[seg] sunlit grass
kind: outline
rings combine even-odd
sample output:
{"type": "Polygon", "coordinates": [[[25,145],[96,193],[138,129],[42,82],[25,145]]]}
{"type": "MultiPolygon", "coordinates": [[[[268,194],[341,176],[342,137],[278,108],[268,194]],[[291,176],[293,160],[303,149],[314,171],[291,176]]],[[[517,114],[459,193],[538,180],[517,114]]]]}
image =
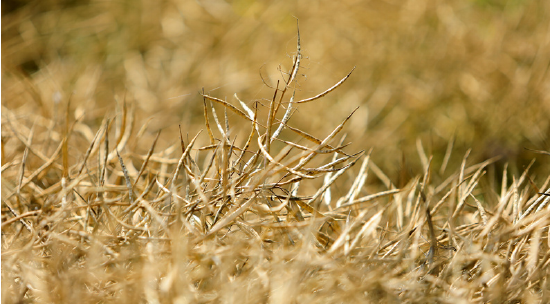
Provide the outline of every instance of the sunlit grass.
{"type": "Polygon", "coordinates": [[[299,302],[462,303],[549,302],[549,182],[550,86],[549,3],[545,1],[471,1],[390,3],[341,1],[312,3],[235,1],[154,2],[66,2],[42,1],[15,7],[3,3],[2,35],[2,303],[189,302],[290,303],[299,302]]]}

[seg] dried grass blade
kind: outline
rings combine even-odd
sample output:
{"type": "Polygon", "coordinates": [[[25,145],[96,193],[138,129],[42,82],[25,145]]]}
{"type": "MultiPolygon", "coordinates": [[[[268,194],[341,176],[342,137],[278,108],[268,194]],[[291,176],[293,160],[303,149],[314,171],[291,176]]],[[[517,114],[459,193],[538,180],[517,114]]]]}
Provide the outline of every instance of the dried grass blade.
{"type": "Polygon", "coordinates": [[[218,129],[222,135],[223,138],[226,138],[226,134],[223,127],[222,126],[219,121],[214,107],[212,103],[210,101],[210,106],[212,111],[212,115],[215,121],[216,125],[218,129]]]}
{"type": "Polygon", "coordinates": [[[272,141],[278,137],[280,133],[283,129],[290,118],[292,113],[294,100],[295,96],[295,92],[294,90],[292,97],[291,97],[288,105],[284,115],[277,129],[274,133],[271,140],[272,141]]]}
{"type": "Polygon", "coordinates": [[[521,185],[527,178],[529,176],[528,173],[528,172],[534,163],[535,163],[536,159],[532,159],[528,166],[524,169],[522,174],[519,179],[518,182],[517,186],[521,185]]]}
{"type": "MultiPolygon", "coordinates": [[[[105,183],[106,168],[107,168],[109,149],[109,135],[108,137],[110,123],[111,123],[110,119],[107,119],[104,137],[104,152],[103,163],[100,170],[100,186],[103,186],[105,183]]],[[[99,158],[100,154],[98,154],[99,158]]]]}
{"type": "MultiPolygon", "coordinates": [[[[43,154],[39,151],[35,150],[34,147],[30,146],[27,145],[28,140],[24,138],[25,137],[16,130],[20,129],[15,127],[12,118],[9,116],[14,115],[10,112],[5,116],[7,121],[10,128],[10,129],[19,141],[29,149],[29,151],[38,157],[45,162],[47,162],[49,158],[43,154]]],[[[61,169],[62,169],[62,166],[58,164],[55,164],[56,168],[61,169]]],[[[4,110],[1,111],[4,112],[4,110]]]]}
{"type": "MultiPolygon", "coordinates": [[[[122,213],[123,215],[127,213],[136,207],[139,203],[142,198],[150,192],[155,184],[158,184],[161,189],[166,189],[155,177],[149,184],[145,190],[141,193],[137,199],[130,204],[122,213]]],[[[168,193],[169,191],[164,190],[168,193]]],[[[131,218],[133,215],[129,217],[131,218]]]]}
{"type": "Polygon", "coordinates": [[[428,167],[428,158],[425,152],[422,142],[420,138],[417,138],[416,145],[417,149],[424,171],[426,171],[428,167]]]}
{"type": "Polygon", "coordinates": [[[19,197],[20,193],[20,192],[23,181],[25,170],[25,168],[28,156],[29,148],[32,144],[33,136],[34,136],[35,122],[34,122],[32,127],[31,128],[29,136],[25,145],[25,147],[22,158],[21,163],[18,181],[18,186],[16,192],[19,197]]]}
{"type": "Polygon", "coordinates": [[[321,196],[344,172],[351,167],[357,162],[359,158],[357,158],[349,164],[342,168],[333,176],[326,182],[323,185],[312,197],[309,203],[315,202],[315,200],[321,196]]]}
{"type": "Polygon", "coordinates": [[[228,212],[228,215],[223,218],[212,227],[211,228],[206,235],[207,237],[210,236],[229,224],[248,209],[252,203],[256,200],[256,192],[254,195],[245,202],[239,206],[235,208],[234,208],[228,212]]]}
{"type": "Polygon", "coordinates": [[[244,156],[245,153],[250,145],[252,139],[254,134],[254,126],[252,125],[251,131],[243,148],[241,153],[235,162],[235,166],[237,166],[240,162],[244,156]]]}
{"type": "MultiPolygon", "coordinates": [[[[158,179],[155,179],[154,181],[159,188],[160,189],[164,192],[175,197],[176,197],[184,202],[189,205],[190,204],[191,204],[190,202],[181,196],[176,193],[173,193],[161,183],[160,182],[158,179]]],[[[128,208],[123,212],[127,212],[129,210],[128,208]]],[[[144,191],[147,192],[147,191],[148,190],[144,191]]]]}
{"type": "MultiPolygon", "coordinates": [[[[303,168],[302,170],[306,172],[319,173],[339,172],[342,168],[326,168],[329,167],[333,167],[334,165],[330,166],[325,166],[317,168],[303,168]]],[[[352,157],[352,156],[349,157],[341,158],[332,163],[337,164],[338,164],[352,157]]]]}
{"type": "Polygon", "coordinates": [[[70,115],[70,106],[72,98],[72,93],[67,102],[66,109],[65,118],[65,122],[63,130],[62,149],[62,164],[63,168],[62,173],[62,177],[66,179],[69,175],[69,170],[68,157],[69,159],[68,150],[68,144],[70,133],[69,135],[70,115]]]}
{"type": "Polygon", "coordinates": [[[298,200],[292,200],[292,202],[294,202],[298,205],[304,210],[312,214],[313,214],[316,219],[330,217],[319,211],[304,201],[300,199],[296,199],[298,200]]]}
{"type": "Polygon", "coordinates": [[[185,146],[182,132],[181,127],[181,125],[178,125],[179,132],[179,136],[180,142],[181,152],[184,153],[185,151],[185,146]]]}
{"type": "Polygon", "coordinates": [[[339,208],[344,202],[348,203],[354,200],[360,191],[364,184],[366,180],[368,174],[366,170],[370,160],[370,156],[373,150],[372,147],[367,154],[355,179],[347,194],[343,197],[338,200],[336,204],[336,208],[339,208]]]}
{"type": "Polygon", "coordinates": [[[328,142],[331,140],[342,130],[345,125],[356,111],[360,108],[358,107],[357,106],[344,120],[344,121],[337,126],[321,143],[321,147],[326,146],[327,146],[328,142]]]}
{"type": "MultiPolygon", "coordinates": [[[[53,163],[57,158],[62,148],[63,142],[61,142],[50,158],[39,168],[30,175],[29,177],[25,178],[25,180],[20,186],[21,189],[25,187],[29,184],[42,172],[53,164],[53,163]]],[[[17,192],[14,192],[2,199],[8,200],[17,192]]]]}
{"type": "Polygon", "coordinates": [[[373,162],[372,161],[369,167],[378,178],[386,187],[386,188],[390,189],[394,187],[393,184],[387,175],[373,162]]]}
{"type": "Polygon", "coordinates": [[[510,233],[516,237],[528,237],[532,233],[537,230],[541,230],[546,227],[550,224],[550,213],[535,213],[519,221],[512,226],[512,225],[508,227],[501,233],[506,234],[510,233]]]}
{"type": "Polygon", "coordinates": [[[224,109],[224,113],[225,127],[225,134],[228,134],[228,138],[229,136],[230,130],[228,117],[227,114],[227,109],[224,109]]]}
{"type": "MultiPolygon", "coordinates": [[[[321,199],[330,210],[331,208],[330,204],[332,201],[332,194],[331,190],[330,185],[322,195],[321,194],[321,199]]],[[[331,180],[333,172],[337,172],[343,169],[338,169],[335,171],[332,170],[325,174],[324,181],[324,185],[331,184],[335,181],[330,182],[332,181],[331,180]]],[[[333,156],[332,162],[336,161],[338,157],[338,153],[334,153],[333,156]]],[[[345,136],[343,136],[339,144],[337,145],[342,145],[344,138],[345,140],[345,136]]]]}
{"type": "Polygon", "coordinates": [[[403,190],[401,189],[393,189],[391,190],[383,191],[378,193],[362,197],[353,201],[352,202],[341,205],[340,208],[342,208],[354,205],[371,201],[378,198],[395,194],[403,190]]]}
{"type": "Polygon", "coordinates": [[[206,125],[207,133],[208,133],[211,145],[214,145],[215,143],[215,139],[213,135],[213,133],[210,127],[208,116],[208,111],[206,103],[206,97],[204,97],[204,91],[203,94],[203,106],[205,125],[206,125]]]}
{"type": "Polygon", "coordinates": [[[512,195],[512,191],[509,191],[505,196],[500,199],[499,207],[496,213],[490,218],[488,222],[483,229],[479,234],[478,237],[483,237],[489,234],[494,225],[496,225],[501,218],[501,215],[504,209],[505,203],[510,197],[512,195]]]}
{"type": "Polygon", "coordinates": [[[301,61],[301,41],[299,27],[299,22],[297,19],[297,53],[291,73],[288,81],[286,85],[287,87],[294,81],[299,70],[300,65],[301,61]]]}
{"type": "MultiPolygon", "coordinates": [[[[221,182],[223,191],[221,195],[225,197],[227,193],[229,180],[229,163],[230,163],[229,159],[231,155],[232,151],[233,144],[230,145],[222,145],[221,149],[218,150],[221,156],[221,182]],[[229,149],[227,149],[228,147],[229,146],[229,149]]],[[[225,136],[224,141],[228,141],[230,140],[226,137],[225,136]]]]}
{"type": "Polygon", "coordinates": [[[526,148],[525,149],[539,154],[550,155],[550,152],[549,151],[539,150],[538,150],[526,148]]]}
{"type": "MultiPolygon", "coordinates": [[[[343,128],[347,122],[356,111],[357,111],[358,107],[351,112],[345,119],[345,120],[334,129],[318,146],[315,150],[317,151],[318,150],[326,146],[328,146],[328,142],[332,140],[343,128]]],[[[310,152],[309,155],[302,159],[298,165],[294,168],[292,169],[297,170],[299,170],[300,169],[310,161],[317,153],[318,152],[310,152]]]]}
{"type": "Polygon", "coordinates": [[[361,239],[363,237],[367,237],[371,235],[376,229],[379,223],[382,218],[382,213],[386,210],[381,210],[373,216],[363,225],[361,229],[355,237],[349,247],[346,249],[344,254],[347,256],[357,245],[361,239]]]}
{"type": "MultiPolygon", "coordinates": [[[[135,112],[135,107],[131,107],[131,115],[124,114],[125,118],[123,119],[125,123],[124,126],[121,131],[123,131],[123,135],[119,140],[118,138],[117,143],[114,148],[120,151],[124,150],[133,131],[134,126],[135,112]]],[[[116,153],[117,152],[113,151],[109,154],[108,160],[114,159],[116,153]]]]}
{"type": "Polygon", "coordinates": [[[431,215],[428,206],[426,206],[426,219],[428,226],[429,230],[430,242],[430,247],[428,255],[428,260],[431,265],[435,256],[438,256],[438,242],[436,237],[431,215]]]}
{"type": "Polygon", "coordinates": [[[202,93],[202,96],[205,98],[210,100],[221,104],[243,118],[247,119],[245,120],[253,121],[253,120],[249,118],[246,114],[231,104],[227,102],[217,98],[202,93]]]}
{"type": "Polygon", "coordinates": [[[550,188],[549,188],[545,191],[547,192],[541,193],[541,194],[528,208],[519,218],[519,220],[521,220],[525,217],[529,215],[534,209],[534,208],[538,206],[537,210],[535,211],[537,212],[543,209],[550,201],[550,188]]]}
{"type": "Polygon", "coordinates": [[[500,198],[501,198],[505,196],[507,191],[508,191],[507,186],[508,178],[507,174],[508,162],[506,162],[504,166],[502,180],[501,186],[502,184],[500,198]]]}
{"type": "Polygon", "coordinates": [[[148,201],[144,199],[143,199],[141,195],[138,201],[146,210],[147,210],[150,215],[151,213],[152,218],[156,220],[164,230],[168,237],[170,237],[170,232],[166,224],[166,223],[148,201]]]}
{"type": "Polygon", "coordinates": [[[116,152],[116,153],[121,166],[124,177],[125,178],[126,186],[128,189],[130,204],[133,204],[134,202],[133,195],[132,184],[126,167],[124,163],[122,158],[119,153],[117,149],[116,152]]]}
{"type": "Polygon", "coordinates": [[[526,261],[527,263],[526,267],[530,274],[531,274],[535,271],[537,264],[539,260],[539,254],[540,240],[543,226],[539,228],[541,229],[534,229],[530,242],[530,246],[528,254],[526,261]]]}
{"type": "Polygon", "coordinates": [[[202,184],[202,183],[206,177],[212,166],[217,155],[217,148],[213,153],[207,166],[203,171],[203,172],[200,177],[199,180],[198,184],[202,184]]]}
{"type": "Polygon", "coordinates": [[[284,124],[281,120],[281,124],[282,124],[289,129],[293,131],[299,135],[312,142],[317,144],[321,144],[322,141],[319,139],[299,129],[291,127],[291,126],[284,124]]]}
{"type": "MultiPolygon", "coordinates": [[[[7,200],[3,200],[2,198],[3,203],[7,206],[9,210],[14,216],[14,218],[17,218],[25,227],[28,231],[32,233],[33,231],[32,227],[19,215],[7,200]]],[[[4,227],[4,223],[2,223],[2,228],[4,227]]],[[[2,222],[6,222],[8,221],[4,221],[2,222]]]]}
{"type": "Polygon", "coordinates": [[[86,152],[80,168],[78,171],[77,176],[81,174],[92,151],[94,146],[102,131],[102,129],[101,129],[97,131],[89,147],[86,152]]]}
{"type": "Polygon", "coordinates": [[[479,201],[474,195],[470,193],[470,197],[472,197],[476,203],[476,205],[480,214],[480,216],[482,220],[484,226],[487,224],[488,220],[487,214],[485,210],[479,201]]]}
{"type": "MultiPolygon", "coordinates": [[[[476,164],[469,167],[464,170],[464,176],[465,174],[469,174],[473,172],[479,168],[483,166],[484,167],[497,161],[501,158],[501,156],[498,156],[491,158],[481,163],[476,164]]],[[[434,193],[439,193],[444,189],[450,184],[456,181],[457,177],[460,177],[460,172],[454,174],[450,176],[443,182],[438,186],[435,188],[434,193]]],[[[464,178],[458,178],[461,183],[464,179],[468,179],[468,177],[462,177],[464,178]]]]}
{"type": "Polygon", "coordinates": [[[484,168],[480,168],[472,178],[465,191],[459,199],[459,201],[454,212],[453,213],[452,217],[455,218],[458,214],[462,208],[467,198],[477,185],[479,181],[479,179],[485,174],[484,170],[482,174],[481,171],[484,168]]]}
{"type": "Polygon", "coordinates": [[[305,151],[313,152],[313,150],[311,148],[297,144],[293,142],[284,140],[277,138],[272,138],[283,143],[287,145],[287,146],[291,146],[298,149],[305,151]]]}
{"type": "Polygon", "coordinates": [[[431,212],[433,214],[437,213],[437,212],[440,207],[445,201],[462,183],[466,182],[467,179],[460,181],[459,184],[458,184],[449,190],[436,204],[432,209],[431,212]]]}
{"type": "Polygon", "coordinates": [[[333,86],[325,91],[315,96],[305,99],[295,102],[298,103],[296,104],[309,102],[320,98],[324,96],[333,91],[346,81],[350,76],[354,70],[356,68],[354,67],[345,77],[333,86]]]}
{"type": "Polygon", "coordinates": [[[145,160],[142,165],[134,182],[133,186],[135,186],[139,180],[139,179],[143,173],[148,164],[149,160],[153,153],[158,139],[161,132],[160,130],[158,131],[153,143],[146,156],[145,160]]]}
{"type": "Polygon", "coordinates": [[[265,139],[265,148],[268,154],[270,153],[271,139],[272,126],[274,117],[276,113],[274,113],[275,109],[275,102],[278,90],[279,85],[279,81],[277,81],[277,85],[275,90],[274,95],[271,101],[268,115],[266,132],[265,139]]]}
{"type": "MultiPolygon", "coordinates": [[[[277,113],[285,94],[290,86],[295,80],[299,70],[302,56],[301,53],[301,41],[299,29],[299,23],[297,19],[297,53],[294,59],[293,66],[291,70],[289,78],[283,90],[280,98],[277,104],[275,109],[275,113],[277,113]]],[[[283,118],[283,121],[288,120],[290,112],[291,112],[295,94],[295,90],[294,90],[288,107],[283,118]]],[[[275,133],[278,134],[274,137],[278,136],[279,132],[281,131],[283,126],[280,125],[275,133]]]]}
{"type": "MultiPolygon", "coordinates": [[[[12,218],[8,220],[3,220],[1,225],[2,229],[7,226],[14,222],[19,221],[26,217],[38,215],[42,213],[42,210],[37,210],[35,211],[29,211],[24,213],[20,215],[17,215],[12,218]]],[[[11,207],[6,204],[6,205],[12,214],[15,212],[11,207]]],[[[25,221],[21,222],[26,226],[28,226],[28,225],[25,221]]],[[[31,231],[29,226],[28,228],[30,232],[31,231]]]]}
{"type": "Polygon", "coordinates": [[[291,168],[284,165],[277,161],[269,154],[264,146],[263,147],[262,140],[263,136],[258,138],[258,145],[263,155],[273,164],[283,168],[289,172],[290,172],[303,178],[307,178],[309,179],[314,178],[314,176],[310,176],[299,172],[291,168]]]}
{"type": "Polygon", "coordinates": [[[543,201],[535,211],[536,212],[542,211],[542,209],[546,207],[550,202],[550,189],[545,192],[547,193],[543,193],[543,197],[545,197],[544,201],[543,201]]]}
{"type": "MultiPolygon", "coordinates": [[[[465,155],[461,164],[459,176],[459,180],[461,181],[463,180],[465,175],[466,163],[468,158],[471,151],[469,148],[465,154],[465,155]]],[[[460,185],[458,189],[458,192],[459,198],[463,197],[464,195],[462,187],[462,185],[460,185]]]]}
{"type": "Polygon", "coordinates": [[[253,119],[254,121],[254,116],[255,116],[253,111],[238,97],[236,93],[235,92],[234,96],[239,102],[248,115],[248,119],[252,121],[253,119]]]}
{"type": "Polygon", "coordinates": [[[336,240],[328,251],[329,254],[331,254],[338,250],[344,243],[349,236],[349,234],[357,225],[363,221],[367,214],[369,210],[363,210],[355,219],[353,223],[347,225],[336,240]]]}
{"type": "Polygon", "coordinates": [[[177,166],[173,176],[171,180],[173,186],[179,175],[179,172],[183,166],[185,159],[189,154],[197,138],[201,132],[201,130],[190,142],[187,146],[186,150],[185,151],[180,158],[177,166]]]}
{"type": "Polygon", "coordinates": [[[120,118],[115,121],[117,121],[116,126],[116,147],[120,143],[125,132],[126,127],[127,113],[126,98],[126,94],[125,94],[123,99],[121,103],[119,99],[117,96],[115,99],[117,105],[116,109],[118,113],[117,112],[117,117],[119,117],[120,118]],[[120,109],[120,105],[122,102],[122,110],[120,109]]]}
{"type": "MultiPolygon", "coordinates": [[[[196,149],[199,151],[205,151],[214,150],[222,146],[220,145],[222,144],[213,144],[215,145],[210,145],[198,148],[196,149]]],[[[231,147],[231,149],[236,150],[242,152],[246,152],[253,153],[252,151],[244,150],[243,149],[231,144],[227,144],[226,142],[225,146],[227,147],[231,147]]]]}

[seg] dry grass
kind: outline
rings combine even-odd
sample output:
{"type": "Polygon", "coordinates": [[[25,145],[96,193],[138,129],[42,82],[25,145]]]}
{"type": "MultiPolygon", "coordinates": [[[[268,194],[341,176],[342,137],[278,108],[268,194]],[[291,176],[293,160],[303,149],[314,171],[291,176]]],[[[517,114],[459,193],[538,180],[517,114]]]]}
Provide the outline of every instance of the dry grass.
{"type": "Polygon", "coordinates": [[[305,6],[291,2],[164,2],[160,5],[132,2],[35,2],[18,7],[3,6],[2,35],[2,303],[204,303],[209,302],[268,303],[545,303],[550,301],[550,168],[549,164],[550,102],[550,22],[548,1],[496,3],[488,1],[411,2],[411,6],[374,1],[360,4],[336,1],[305,6]],[[293,15],[300,18],[299,33],[293,15]]]}

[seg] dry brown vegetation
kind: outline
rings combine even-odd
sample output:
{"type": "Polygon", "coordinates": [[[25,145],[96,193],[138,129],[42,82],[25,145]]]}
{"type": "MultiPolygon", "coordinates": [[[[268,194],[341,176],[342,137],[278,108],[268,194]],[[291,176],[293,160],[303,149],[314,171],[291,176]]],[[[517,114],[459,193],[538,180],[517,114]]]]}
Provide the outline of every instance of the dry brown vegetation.
{"type": "Polygon", "coordinates": [[[325,2],[263,1],[60,1],[2,2],[2,303],[365,303],[546,303],[550,301],[550,68],[550,2],[542,0],[497,2],[488,0],[466,1],[329,1],[325,2]]]}

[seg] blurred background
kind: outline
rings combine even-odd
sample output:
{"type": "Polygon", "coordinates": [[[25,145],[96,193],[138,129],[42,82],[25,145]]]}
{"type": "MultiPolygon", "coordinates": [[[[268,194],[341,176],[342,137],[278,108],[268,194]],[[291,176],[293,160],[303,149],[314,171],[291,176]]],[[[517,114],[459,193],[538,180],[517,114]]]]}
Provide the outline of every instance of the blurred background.
{"type": "MultiPolygon", "coordinates": [[[[178,143],[178,123],[191,137],[204,127],[201,90],[238,106],[233,93],[250,105],[257,101],[265,107],[273,94],[272,87],[291,69],[296,48],[298,18],[303,59],[296,89],[296,99],[311,97],[328,89],[356,67],[350,78],[339,88],[322,99],[300,106],[290,123],[322,139],[355,108],[360,107],[345,128],[350,151],[374,149],[372,158],[397,185],[422,172],[418,149],[420,143],[428,156],[434,155],[434,167],[439,170],[450,142],[454,143],[448,169],[455,172],[467,150],[471,148],[469,164],[500,155],[499,168],[508,162],[510,172],[519,173],[536,157],[532,172],[547,176],[549,157],[529,149],[550,151],[550,2],[545,0],[494,0],[326,1],[224,1],[220,0],[170,1],[41,0],[37,1],[2,1],[2,106],[30,127],[33,122],[56,121],[63,117],[67,100],[71,98],[71,116],[79,118],[95,134],[105,116],[114,117],[117,100],[125,100],[135,108],[136,130],[148,123],[135,152],[145,154],[157,130],[163,129],[158,150],[178,143]]],[[[20,153],[24,146],[10,148],[8,132],[3,111],[3,162],[20,153]]],[[[251,125],[236,115],[228,113],[232,129],[243,141],[251,125]]],[[[81,155],[88,145],[70,147],[75,155],[81,155]]],[[[202,143],[207,144],[209,139],[203,132],[202,143]]]]}

